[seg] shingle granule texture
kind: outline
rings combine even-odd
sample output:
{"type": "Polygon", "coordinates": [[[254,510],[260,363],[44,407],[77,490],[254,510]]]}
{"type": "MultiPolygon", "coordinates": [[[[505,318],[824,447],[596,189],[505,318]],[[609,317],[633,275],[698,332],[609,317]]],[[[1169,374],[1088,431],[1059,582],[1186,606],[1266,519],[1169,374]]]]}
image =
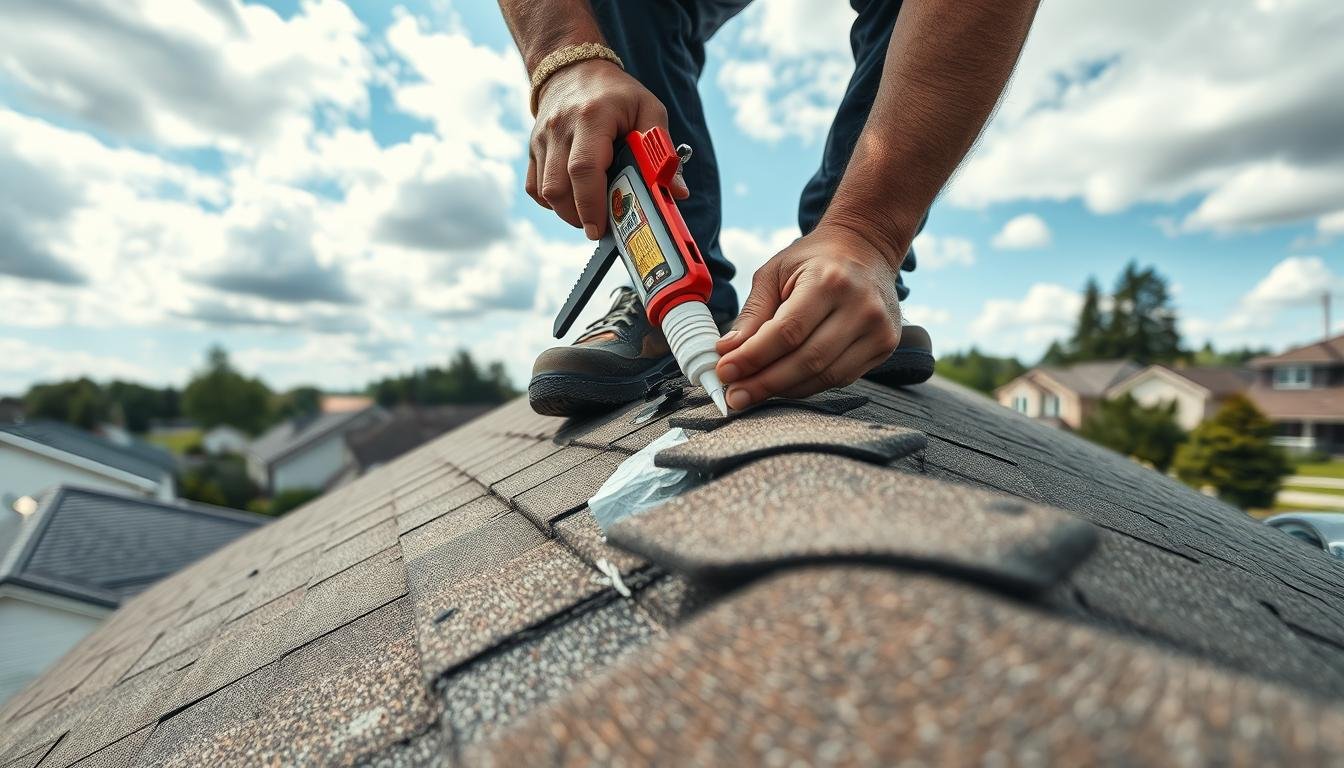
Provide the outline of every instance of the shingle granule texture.
{"type": "Polygon", "coordinates": [[[0,766],[319,765],[386,766],[600,764],[849,765],[1338,764],[1344,746],[1344,565],[1225,505],[1065,432],[1024,419],[976,394],[936,379],[901,391],[863,382],[805,400],[772,401],[726,419],[684,379],[665,383],[655,397],[597,417],[570,421],[534,415],[522,400],[508,404],[219,549],[127,601],[58,663],[0,708],[0,766]],[[703,484],[660,507],[625,519],[605,539],[586,506],[590,496],[626,458],[674,426],[691,429],[691,439],[659,460],[698,473],[703,484]]]}

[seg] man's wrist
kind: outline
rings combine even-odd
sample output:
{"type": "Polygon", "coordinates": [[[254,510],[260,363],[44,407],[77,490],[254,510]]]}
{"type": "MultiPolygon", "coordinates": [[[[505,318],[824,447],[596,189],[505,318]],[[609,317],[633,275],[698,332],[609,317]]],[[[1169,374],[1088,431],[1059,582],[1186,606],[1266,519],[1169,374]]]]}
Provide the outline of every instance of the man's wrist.
{"type": "Polygon", "coordinates": [[[898,270],[908,252],[916,225],[903,226],[894,218],[880,211],[881,203],[867,204],[861,212],[853,210],[847,205],[833,201],[816,227],[817,232],[842,233],[846,236],[857,239],[865,243],[889,265],[893,271],[898,270]]]}

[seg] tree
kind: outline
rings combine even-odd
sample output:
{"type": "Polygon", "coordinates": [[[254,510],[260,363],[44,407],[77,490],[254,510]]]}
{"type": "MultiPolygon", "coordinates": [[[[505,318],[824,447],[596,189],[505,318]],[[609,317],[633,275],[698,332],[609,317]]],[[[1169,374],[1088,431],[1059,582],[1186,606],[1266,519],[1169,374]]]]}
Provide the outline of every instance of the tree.
{"type": "Polygon", "coordinates": [[[974,389],[987,393],[1015,378],[1025,372],[1026,368],[1017,359],[1009,357],[995,357],[982,354],[975,346],[967,352],[944,355],[937,360],[936,370],[942,376],[974,389]]]}
{"type": "Polygon", "coordinates": [[[1070,355],[1078,359],[1088,360],[1106,357],[1104,346],[1106,340],[1105,320],[1101,306],[1101,292],[1095,278],[1089,278],[1084,293],[1084,301],[1069,344],[1070,355]]]}
{"type": "Polygon", "coordinates": [[[484,373],[467,351],[459,351],[445,368],[433,367],[415,371],[408,375],[380,380],[369,385],[369,392],[379,404],[388,407],[402,404],[429,405],[468,403],[498,404],[517,395],[501,363],[495,362],[488,365],[484,373]]]}
{"type": "Polygon", "coordinates": [[[1272,444],[1273,424],[1242,395],[1233,395],[1213,418],[1204,422],[1191,433],[1189,441],[1178,449],[1174,462],[1177,475],[1184,482],[1198,488],[1212,486],[1221,499],[1244,509],[1272,507],[1283,478],[1290,472],[1290,464],[1281,450],[1272,444]]]}
{"type": "Polygon", "coordinates": [[[153,419],[167,420],[180,417],[180,393],[172,387],[160,389],[132,382],[113,380],[106,388],[107,398],[111,405],[110,419],[132,432],[143,433],[149,431],[153,419]]]}
{"type": "Polygon", "coordinates": [[[253,434],[258,433],[269,424],[271,392],[260,380],[247,377],[232,368],[226,351],[219,346],[209,350],[206,368],[192,378],[182,393],[182,411],[206,430],[222,424],[228,424],[253,434]]]}
{"type": "Polygon", "coordinates": [[[1113,294],[1110,318],[1106,325],[1103,344],[1099,350],[1101,358],[1128,358],[1143,364],[1172,361],[1182,356],[1180,335],[1176,325],[1176,312],[1171,306],[1166,279],[1150,267],[1139,269],[1136,263],[1130,262],[1120,276],[1113,294]]]}
{"type": "Polygon", "coordinates": [[[1128,358],[1141,363],[1168,362],[1184,358],[1175,310],[1172,306],[1166,279],[1151,267],[1141,269],[1131,261],[1118,278],[1114,291],[1109,297],[1103,297],[1094,278],[1088,281],[1074,331],[1066,345],[1052,344],[1042,363],[1057,365],[1096,360],[1128,358]]]}
{"type": "Polygon", "coordinates": [[[307,488],[295,488],[282,491],[273,498],[264,513],[274,517],[281,516],[287,512],[300,506],[317,497],[322,495],[322,490],[307,488]]]}
{"type": "Polygon", "coordinates": [[[106,394],[98,384],[86,377],[73,380],[33,385],[23,399],[27,417],[35,419],[48,419],[66,422],[87,429],[92,429],[108,419],[109,406],[106,394]]]}
{"type": "Polygon", "coordinates": [[[183,497],[195,501],[244,510],[249,503],[259,495],[260,490],[249,476],[243,458],[234,456],[218,456],[202,460],[183,473],[180,479],[180,492],[183,497]]]}
{"type": "Polygon", "coordinates": [[[310,386],[300,386],[276,396],[273,411],[275,421],[313,416],[320,412],[323,394],[320,389],[310,386]]]}
{"type": "Polygon", "coordinates": [[[1079,430],[1080,436],[1147,463],[1164,473],[1168,469],[1178,448],[1187,436],[1175,419],[1176,405],[1174,401],[1145,407],[1127,393],[1118,398],[1102,401],[1097,410],[1087,417],[1079,430]]]}

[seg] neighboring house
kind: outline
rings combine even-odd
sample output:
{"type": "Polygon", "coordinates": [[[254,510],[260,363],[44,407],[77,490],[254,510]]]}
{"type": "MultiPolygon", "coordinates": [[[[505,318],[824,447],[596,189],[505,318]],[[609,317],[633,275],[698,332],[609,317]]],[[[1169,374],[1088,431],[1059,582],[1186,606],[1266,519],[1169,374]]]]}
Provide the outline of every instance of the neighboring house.
{"type": "Polygon", "coordinates": [[[107,613],[148,586],[265,523],[270,518],[197,504],[172,504],[97,490],[62,487],[46,495],[34,513],[28,516],[7,551],[0,552],[0,702],[4,701],[96,627],[107,613]]]}
{"type": "Polygon", "coordinates": [[[389,462],[424,443],[493,409],[493,405],[444,405],[440,406],[400,406],[393,410],[389,418],[346,434],[349,464],[353,471],[349,476],[356,477],[372,469],[389,462]]]}
{"type": "Polygon", "coordinates": [[[342,473],[347,463],[346,434],[386,420],[390,415],[375,404],[356,411],[341,411],[288,420],[274,427],[251,443],[246,452],[248,471],[253,480],[272,494],[294,489],[323,489],[342,473]]]}
{"type": "Polygon", "coordinates": [[[236,428],[228,425],[219,425],[204,433],[201,439],[201,445],[206,454],[214,456],[226,454],[246,455],[250,440],[247,434],[236,428]]]}
{"type": "Polygon", "coordinates": [[[175,497],[172,458],[157,451],[146,450],[142,444],[118,445],[107,439],[65,423],[52,421],[0,424],[0,507],[7,511],[22,497],[36,498],[49,489],[61,485],[74,485],[154,497],[168,501],[175,497]]]}
{"type": "Polygon", "coordinates": [[[1256,374],[1255,384],[1247,393],[1257,407],[1276,424],[1277,444],[1294,450],[1344,453],[1344,334],[1317,342],[1293,348],[1281,354],[1257,358],[1250,363],[1256,374]]]}
{"type": "Polygon", "coordinates": [[[132,600],[0,712],[0,766],[589,765],[1190,765],[1309,766],[1337,764],[1344,753],[1344,576],[1340,562],[1245,513],[1064,430],[1014,416],[987,399],[936,377],[924,385],[892,389],[864,381],[796,403],[781,399],[725,422],[705,398],[688,396],[636,424],[637,404],[576,422],[536,415],[521,397],[246,536],[132,600]],[[671,422],[702,426],[659,462],[695,473],[699,485],[657,507],[619,519],[605,536],[587,502],[633,452],[666,434],[671,422]]]}
{"type": "Polygon", "coordinates": [[[1151,406],[1169,402],[1176,402],[1176,420],[1183,430],[1189,431],[1214,414],[1231,395],[1243,392],[1252,384],[1253,374],[1246,369],[1227,367],[1173,367],[1157,364],[1141,369],[1111,386],[1105,394],[1106,400],[1129,394],[1142,405],[1151,406]]]}
{"type": "Polygon", "coordinates": [[[1062,425],[1076,430],[1095,409],[1111,386],[1141,370],[1142,366],[1129,360],[1112,360],[1081,363],[1065,367],[1041,366],[1032,369],[995,390],[994,397],[999,403],[1029,417],[1043,420],[1058,426],[1062,425]]]}

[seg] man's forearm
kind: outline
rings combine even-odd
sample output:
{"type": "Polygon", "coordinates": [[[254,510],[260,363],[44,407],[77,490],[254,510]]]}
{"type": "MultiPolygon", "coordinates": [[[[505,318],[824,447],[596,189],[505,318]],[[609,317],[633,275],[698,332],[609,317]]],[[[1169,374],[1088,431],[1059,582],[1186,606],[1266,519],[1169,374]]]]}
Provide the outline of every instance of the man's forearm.
{"type": "Polygon", "coordinates": [[[605,42],[588,0],[499,0],[501,10],[523,59],[528,72],[532,72],[545,56],[566,45],[590,42],[605,42]]]}
{"type": "Polygon", "coordinates": [[[976,140],[1010,77],[1035,14],[1038,0],[906,0],[896,22],[877,95],[843,178],[821,223],[851,227],[874,240],[895,267],[903,258],[921,218],[976,140]]]}

